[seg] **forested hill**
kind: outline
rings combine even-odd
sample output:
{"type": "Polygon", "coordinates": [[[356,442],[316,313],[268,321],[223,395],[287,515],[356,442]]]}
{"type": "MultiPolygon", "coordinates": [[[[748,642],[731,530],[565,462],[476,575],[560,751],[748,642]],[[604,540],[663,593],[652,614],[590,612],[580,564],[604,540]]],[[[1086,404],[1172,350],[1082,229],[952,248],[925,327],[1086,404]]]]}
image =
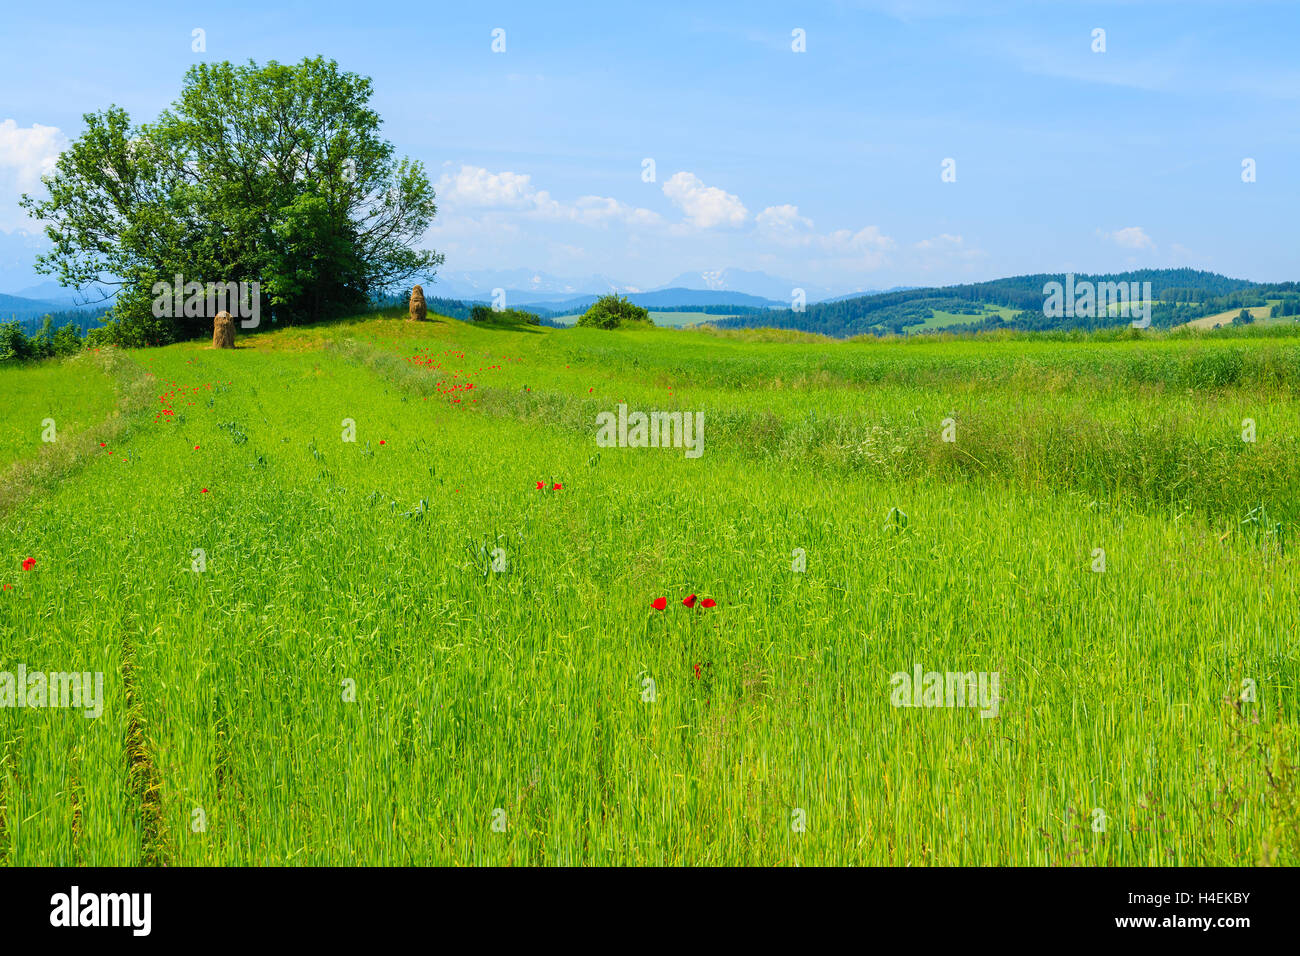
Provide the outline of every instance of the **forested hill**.
{"type": "MultiPolygon", "coordinates": [[[[924,331],[940,328],[957,331],[1009,328],[1029,329],[1090,328],[1126,324],[1130,319],[1119,316],[1049,318],[1043,314],[1045,283],[1065,281],[1065,274],[1024,275],[971,284],[911,289],[807,305],[802,313],[787,309],[718,321],[719,327],[770,327],[796,329],[839,337],[924,331]]],[[[1300,299],[1300,289],[1295,282],[1267,285],[1192,269],[1141,270],[1107,274],[1075,274],[1075,282],[1151,282],[1153,327],[1167,327],[1234,308],[1266,305],[1269,299],[1300,299]]]]}

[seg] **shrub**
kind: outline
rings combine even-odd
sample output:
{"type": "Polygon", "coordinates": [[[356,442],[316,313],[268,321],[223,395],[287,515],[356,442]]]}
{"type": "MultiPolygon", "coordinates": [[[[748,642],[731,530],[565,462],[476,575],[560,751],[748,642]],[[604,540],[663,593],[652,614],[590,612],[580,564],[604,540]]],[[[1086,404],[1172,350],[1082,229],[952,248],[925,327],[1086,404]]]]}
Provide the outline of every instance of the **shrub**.
{"type": "Polygon", "coordinates": [[[21,360],[29,358],[31,354],[28,339],[17,321],[0,324],[0,361],[7,360],[21,360]]]}
{"type": "Polygon", "coordinates": [[[624,297],[612,294],[598,298],[577,322],[577,326],[610,329],[619,327],[623,322],[639,322],[653,324],[649,317],[648,310],[632,303],[624,297]]]}
{"type": "Polygon", "coordinates": [[[29,336],[25,334],[21,323],[11,322],[0,325],[0,361],[40,360],[60,356],[70,356],[80,351],[83,345],[78,328],[75,324],[67,324],[54,331],[52,317],[47,314],[40,330],[29,336]]]}
{"type": "Polygon", "coordinates": [[[498,311],[484,305],[478,304],[471,307],[470,318],[476,322],[490,322],[506,324],[540,325],[540,318],[536,315],[523,310],[510,308],[498,311]]]}

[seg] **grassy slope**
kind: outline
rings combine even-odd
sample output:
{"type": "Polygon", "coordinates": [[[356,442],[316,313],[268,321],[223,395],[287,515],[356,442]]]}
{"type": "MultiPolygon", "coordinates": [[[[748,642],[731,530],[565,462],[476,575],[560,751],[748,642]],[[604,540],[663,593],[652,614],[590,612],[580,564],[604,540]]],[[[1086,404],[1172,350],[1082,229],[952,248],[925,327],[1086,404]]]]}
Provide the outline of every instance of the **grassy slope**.
{"type": "Polygon", "coordinates": [[[909,333],[941,329],[954,325],[967,324],[980,321],[990,315],[998,315],[1005,320],[1009,320],[1017,314],[1017,310],[1007,307],[988,304],[984,304],[980,307],[984,310],[982,315],[973,315],[934,310],[931,318],[920,324],[908,327],[909,333]]]}
{"type": "Polygon", "coordinates": [[[0,710],[0,849],[7,863],[466,862],[1293,863],[1297,862],[1296,557],[1240,518],[1259,501],[1289,522],[1294,514],[1300,340],[1264,339],[1076,343],[1033,340],[754,343],[762,335],[524,330],[379,321],[253,336],[234,354],[190,344],[136,353],[176,415],[143,414],[127,443],[0,521],[7,590],[0,599],[0,659],[5,667],[104,670],[107,710],[97,722],[62,710],[0,710]],[[622,400],[640,409],[705,409],[706,454],[594,447],[594,415],[622,400]],[[912,668],[1000,672],[1001,714],[891,708],[889,677],[912,668]],[[1246,676],[1258,682],[1258,704],[1229,705],[1246,676]],[[693,591],[719,607],[691,613],[677,602],[693,591]],[[1258,420],[1258,443],[1239,441],[1241,417],[1258,420]],[[956,418],[957,443],[938,441],[941,419],[956,418]],[[807,550],[807,572],[791,572],[792,549],[807,550]],[[356,420],[357,443],[341,442],[342,419],[356,420]],[[1089,571],[1096,547],[1106,549],[1106,573],[1089,571]],[[807,811],[807,832],[791,831],[794,809],[807,811]],[[208,554],[204,573],[190,571],[194,548],[208,554]],[[489,570],[499,546],[508,570],[489,570]]]}

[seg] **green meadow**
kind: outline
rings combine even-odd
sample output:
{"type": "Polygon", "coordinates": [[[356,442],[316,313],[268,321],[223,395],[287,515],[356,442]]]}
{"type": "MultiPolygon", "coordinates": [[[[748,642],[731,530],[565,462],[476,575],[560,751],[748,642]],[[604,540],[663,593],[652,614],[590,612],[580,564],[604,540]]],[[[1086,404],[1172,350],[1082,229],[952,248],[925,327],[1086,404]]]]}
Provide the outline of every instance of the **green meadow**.
{"type": "Polygon", "coordinates": [[[420,323],[377,316],[243,336],[232,352],[195,342],[1,370],[0,672],[102,672],[102,714],[58,706],[0,707],[0,856],[8,865],[484,864],[1293,865],[1300,861],[1300,568],[1292,535],[1300,514],[1300,335],[1283,328],[1182,334],[921,336],[836,342],[798,333],[478,327],[446,318],[420,323]],[[623,404],[633,411],[703,411],[703,450],[597,446],[596,417],[623,404]],[[916,696],[900,707],[894,674],[996,674],[995,696],[976,707],[916,696]],[[57,420],[58,441],[41,441],[44,418],[57,420]]]}
{"type": "Polygon", "coordinates": [[[951,312],[940,310],[932,310],[931,318],[914,326],[909,327],[908,331],[914,333],[942,329],[954,325],[960,325],[978,322],[990,315],[995,315],[1008,321],[1015,317],[1016,310],[1009,307],[989,304],[981,304],[981,314],[975,315],[951,312]]]}

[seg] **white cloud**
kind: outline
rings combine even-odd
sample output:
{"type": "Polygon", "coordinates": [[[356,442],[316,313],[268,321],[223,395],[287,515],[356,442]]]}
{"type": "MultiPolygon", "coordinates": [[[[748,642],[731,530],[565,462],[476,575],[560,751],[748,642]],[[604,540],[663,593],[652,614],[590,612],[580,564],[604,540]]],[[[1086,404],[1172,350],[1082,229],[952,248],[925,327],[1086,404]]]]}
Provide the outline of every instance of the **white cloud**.
{"type": "Polygon", "coordinates": [[[1146,249],[1155,249],[1155,243],[1140,226],[1132,226],[1123,228],[1111,233],[1102,233],[1103,238],[1107,239],[1124,248],[1137,250],[1146,249]]]}
{"type": "MultiPolygon", "coordinates": [[[[662,185],[663,194],[678,212],[669,217],[607,197],[588,195],[561,200],[538,188],[527,174],[449,165],[437,188],[442,209],[430,233],[435,245],[462,264],[517,259],[561,273],[580,261],[582,268],[626,271],[630,265],[667,259],[718,261],[720,257],[751,256],[750,261],[781,275],[822,276],[827,282],[842,283],[847,275],[860,284],[867,275],[883,273],[946,274],[955,269],[966,271],[986,256],[953,233],[898,242],[876,225],[823,231],[793,203],[773,204],[752,215],[738,196],[704,183],[695,174],[680,170],[662,185]],[[605,232],[599,243],[591,244],[582,232],[597,226],[605,232]],[[538,263],[539,249],[546,249],[547,261],[538,263]]],[[[721,283],[721,277],[703,271],[700,280],[706,288],[721,283]]]]}
{"type": "Polygon", "coordinates": [[[915,244],[917,249],[925,251],[940,251],[952,249],[962,246],[964,242],[963,237],[945,233],[933,238],[920,240],[915,244]]]}
{"type": "Polygon", "coordinates": [[[809,240],[814,225],[812,220],[799,214],[797,206],[787,204],[768,207],[755,217],[756,224],[761,234],[776,242],[787,245],[797,245],[804,244],[809,240]]]}
{"type": "Polygon", "coordinates": [[[540,198],[549,199],[545,192],[539,192],[531,185],[531,176],[512,172],[492,173],[480,167],[462,165],[456,174],[444,174],[437,186],[437,194],[443,202],[470,208],[520,208],[535,205],[540,198]]]}
{"type": "Polygon", "coordinates": [[[859,253],[878,254],[883,253],[894,247],[895,243],[891,237],[884,235],[878,227],[873,225],[865,227],[855,232],[846,229],[834,231],[822,239],[822,243],[828,251],[842,253],[859,253]]]}
{"type": "Polygon", "coordinates": [[[873,225],[854,231],[847,229],[836,230],[828,234],[815,236],[810,241],[812,246],[826,254],[828,264],[852,270],[876,270],[886,264],[888,253],[897,245],[892,238],[882,233],[879,227],[873,225]]]}
{"type": "Polygon", "coordinates": [[[7,232],[34,227],[34,222],[16,204],[21,193],[40,193],[40,176],[52,172],[59,155],[66,146],[68,140],[58,128],[36,124],[30,127],[19,127],[14,119],[0,120],[0,198],[0,228],[7,232]]]}
{"type": "Polygon", "coordinates": [[[652,225],[662,221],[658,214],[648,209],[630,206],[612,198],[595,196],[582,196],[570,207],[560,207],[557,211],[560,217],[591,224],[609,221],[620,221],[635,225],[652,225]]]}
{"type": "Polygon", "coordinates": [[[748,218],[748,211],[738,197],[717,187],[707,186],[693,173],[683,171],[674,174],[662,187],[664,195],[684,212],[688,221],[696,227],[706,229],[718,226],[741,226],[748,218]]]}
{"type": "Polygon", "coordinates": [[[787,204],[765,208],[755,219],[761,237],[777,244],[789,247],[802,247],[822,253],[835,259],[845,260],[845,264],[853,268],[877,268],[884,263],[886,254],[895,247],[895,241],[876,226],[868,226],[855,231],[843,228],[824,235],[814,232],[814,224],[811,219],[800,214],[796,205],[787,204]]]}
{"type": "Polygon", "coordinates": [[[592,225],[616,221],[645,225],[660,222],[660,217],[652,211],[627,205],[609,197],[584,196],[571,203],[554,200],[548,191],[538,189],[532,184],[530,175],[506,171],[495,173],[481,167],[462,165],[457,172],[443,174],[436,186],[436,193],[441,204],[451,214],[470,209],[511,211],[546,220],[566,221],[592,225]]]}

